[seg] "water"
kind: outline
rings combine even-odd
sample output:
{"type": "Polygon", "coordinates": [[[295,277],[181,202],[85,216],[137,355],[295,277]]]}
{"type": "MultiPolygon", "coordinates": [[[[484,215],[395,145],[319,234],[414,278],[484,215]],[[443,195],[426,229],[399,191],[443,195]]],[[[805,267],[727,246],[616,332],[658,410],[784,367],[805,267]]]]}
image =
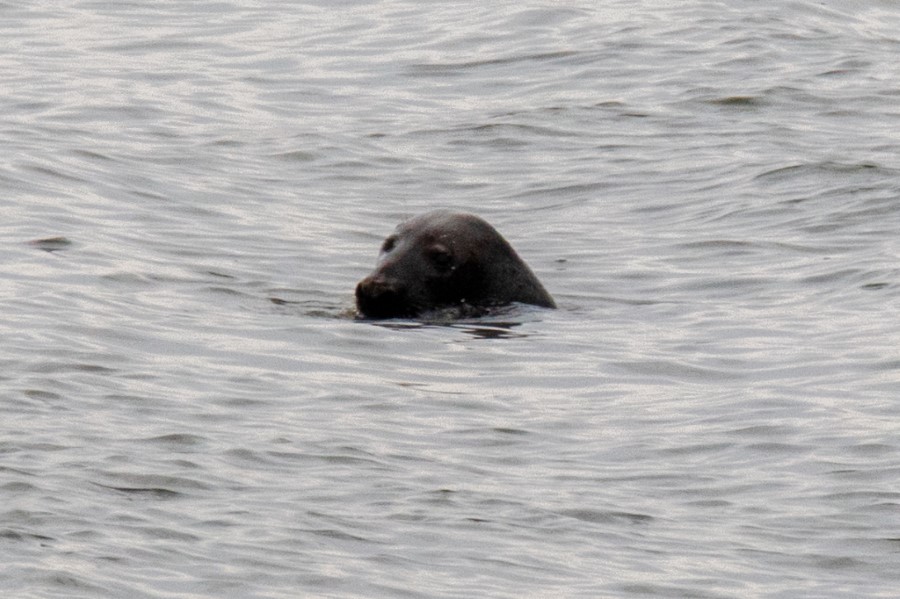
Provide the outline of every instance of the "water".
{"type": "Polygon", "coordinates": [[[151,2],[0,2],[0,214],[0,411],[0,586],[4,597],[896,597],[900,582],[900,275],[897,231],[900,227],[900,7],[891,2],[617,2],[553,5],[375,2],[151,2]],[[439,206],[478,212],[506,235],[556,298],[559,311],[520,307],[490,318],[441,325],[354,322],[351,289],[372,268],[379,243],[401,219],[439,206]]]}

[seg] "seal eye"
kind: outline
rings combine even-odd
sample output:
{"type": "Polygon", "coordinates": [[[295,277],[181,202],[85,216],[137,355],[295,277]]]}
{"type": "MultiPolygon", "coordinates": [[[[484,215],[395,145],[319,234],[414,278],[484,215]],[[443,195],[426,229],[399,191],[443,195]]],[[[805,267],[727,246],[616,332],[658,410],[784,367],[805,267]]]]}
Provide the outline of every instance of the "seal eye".
{"type": "Polygon", "coordinates": [[[396,235],[391,235],[384,241],[380,251],[383,253],[387,253],[393,250],[396,245],[397,239],[396,235]]]}
{"type": "Polygon", "coordinates": [[[430,262],[439,273],[446,273],[453,270],[454,266],[453,261],[453,257],[449,251],[442,246],[437,246],[429,249],[427,255],[430,262]]]}

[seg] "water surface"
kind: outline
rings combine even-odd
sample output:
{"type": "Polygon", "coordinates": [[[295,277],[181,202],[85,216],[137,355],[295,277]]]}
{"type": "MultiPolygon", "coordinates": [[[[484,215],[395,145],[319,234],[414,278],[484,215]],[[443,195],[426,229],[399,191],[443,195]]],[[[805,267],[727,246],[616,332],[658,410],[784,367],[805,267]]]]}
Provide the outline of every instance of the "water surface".
{"type": "Polygon", "coordinates": [[[892,2],[617,2],[558,5],[239,1],[161,3],[135,2],[0,3],[0,215],[0,585],[5,597],[894,597],[900,584],[900,273],[899,8],[892,2]],[[558,311],[520,306],[491,318],[450,323],[360,322],[352,318],[352,289],[372,267],[380,242],[401,219],[439,206],[479,213],[507,236],[558,301],[558,311]]]}

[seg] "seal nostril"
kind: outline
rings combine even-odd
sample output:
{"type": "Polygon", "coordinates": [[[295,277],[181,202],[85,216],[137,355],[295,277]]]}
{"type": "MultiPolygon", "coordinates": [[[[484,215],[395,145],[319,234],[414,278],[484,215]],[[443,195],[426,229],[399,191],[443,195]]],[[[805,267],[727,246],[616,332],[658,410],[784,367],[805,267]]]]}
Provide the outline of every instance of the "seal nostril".
{"type": "Polygon", "coordinates": [[[390,295],[393,291],[393,286],[383,280],[373,278],[369,277],[360,282],[357,286],[356,291],[357,298],[358,297],[378,298],[386,295],[390,295]]]}
{"type": "Polygon", "coordinates": [[[355,294],[357,306],[360,312],[367,316],[376,318],[398,316],[405,313],[406,298],[403,288],[394,281],[389,281],[379,276],[374,277],[370,276],[363,280],[357,285],[355,294]]]}

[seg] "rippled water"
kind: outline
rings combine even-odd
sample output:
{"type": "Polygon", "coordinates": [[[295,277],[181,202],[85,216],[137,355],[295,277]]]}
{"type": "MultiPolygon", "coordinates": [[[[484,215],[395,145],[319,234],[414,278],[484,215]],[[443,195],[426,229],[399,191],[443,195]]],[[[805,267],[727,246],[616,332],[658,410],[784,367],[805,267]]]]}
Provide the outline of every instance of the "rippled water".
{"type": "Polygon", "coordinates": [[[238,1],[0,2],[0,244],[0,589],[5,597],[894,597],[900,584],[900,88],[900,6],[893,2],[616,2],[576,4],[238,1]],[[444,324],[359,322],[352,319],[352,288],[372,268],[381,239],[403,218],[438,206],[479,212],[505,234],[555,297],[560,310],[517,307],[489,318],[444,324]]]}

